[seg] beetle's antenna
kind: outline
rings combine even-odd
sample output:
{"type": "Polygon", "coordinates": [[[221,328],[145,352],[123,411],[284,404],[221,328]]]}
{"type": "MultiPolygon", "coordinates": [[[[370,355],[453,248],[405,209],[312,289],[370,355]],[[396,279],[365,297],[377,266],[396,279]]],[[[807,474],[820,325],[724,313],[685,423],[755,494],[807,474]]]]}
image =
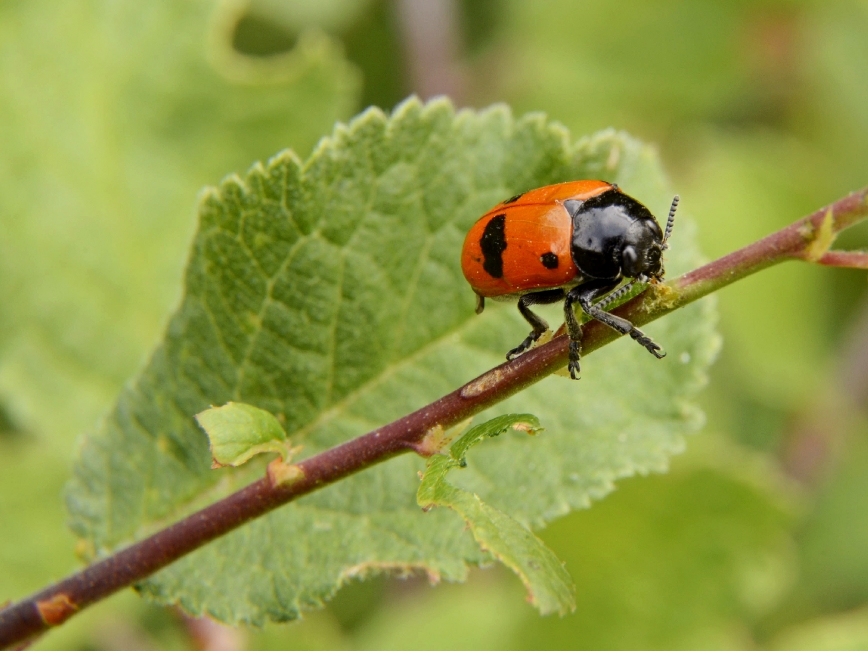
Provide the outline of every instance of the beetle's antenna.
{"type": "Polygon", "coordinates": [[[666,227],[663,239],[663,249],[668,249],[667,241],[671,234],[673,228],[675,215],[680,199],[680,195],[675,195],[672,201],[669,213],[666,227]]]}
{"type": "Polygon", "coordinates": [[[630,291],[639,279],[638,278],[632,280],[611,293],[594,305],[600,309],[604,309],[613,302],[625,295],[630,291]]]}

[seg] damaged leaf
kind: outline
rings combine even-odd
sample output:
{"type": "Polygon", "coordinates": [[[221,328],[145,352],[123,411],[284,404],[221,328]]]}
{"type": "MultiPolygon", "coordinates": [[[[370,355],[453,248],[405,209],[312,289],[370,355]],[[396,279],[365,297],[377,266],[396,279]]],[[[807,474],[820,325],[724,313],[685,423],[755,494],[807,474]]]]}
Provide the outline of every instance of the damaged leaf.
{"type": "Polygon", "coordinates": [[[452,444],[448,455],[435,455],[429,461],[417,494],[417,503],[426,510],[434,506],[446,506],[457,512],[464,518],[478,544],[515,572],[524,584],[528,593],[528,600],[544,614],[557,613],[563,615],[575,609],[574,584],[563,564],[546,545],[529,530],[511,517],[483,502],[479,496],[451,485],[446,480],[446,476],[452,469],[466,467],[466,451],[486,438],[496,437],[510,429],[521,430],[533,435],[541,429],[537,418],[529,414],[508,414],[474,427],[452,444]]]}

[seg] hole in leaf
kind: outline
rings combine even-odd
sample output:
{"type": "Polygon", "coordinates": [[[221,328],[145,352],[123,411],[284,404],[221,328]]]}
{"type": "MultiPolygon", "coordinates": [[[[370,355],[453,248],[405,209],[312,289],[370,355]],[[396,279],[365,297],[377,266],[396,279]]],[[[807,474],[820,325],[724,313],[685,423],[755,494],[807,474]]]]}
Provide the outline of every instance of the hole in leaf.
{"type": "Polygon", "coordinates": [[[232,43],[234,49],[238,52],[247,56],[266,57],[284,53],[294,48],[297,41],[297,34],[291,32],[281,25],[266,18],[252,14],[246,14],[240,18],[235,27],[232,43]]]}

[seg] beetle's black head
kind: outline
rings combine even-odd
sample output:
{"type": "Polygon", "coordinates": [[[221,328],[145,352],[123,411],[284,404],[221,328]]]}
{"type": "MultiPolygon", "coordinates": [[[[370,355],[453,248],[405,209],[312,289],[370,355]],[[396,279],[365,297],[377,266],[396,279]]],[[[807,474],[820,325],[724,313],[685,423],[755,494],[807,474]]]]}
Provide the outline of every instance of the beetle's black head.
{"type": "Polygon", "coordinates": [[[664,271],[662,262],[663,242],[663,236],[660,228],[656,221],[650,220],[641,220],[633,223],[625,234],[622,248],[620,252],[622,274],[629,278],[645,277],[658,279],[662,278],[664,271]]]}
{"type": "Polygon", "coordinates": [[[573,235],[572,252],[575,263],[584,276],[596,278],[645,278],[660,279],[663,274],[662,255],[665,245],[663,232],[652,214],[644,205],[616,189],[612,189],[577,205],[573,218],[573,235]]]}

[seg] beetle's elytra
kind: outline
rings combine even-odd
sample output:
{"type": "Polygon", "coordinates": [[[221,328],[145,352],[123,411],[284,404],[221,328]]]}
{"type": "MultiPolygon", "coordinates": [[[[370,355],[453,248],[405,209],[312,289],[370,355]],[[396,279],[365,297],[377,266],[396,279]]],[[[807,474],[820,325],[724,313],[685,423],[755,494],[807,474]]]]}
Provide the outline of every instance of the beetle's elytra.
{"type": "Polygon", "coordinates": [[[628,334],[659,359],[665,355],[660,346],[626,320],[603,311],[607,305],[627,291],[627,285],[613,293],[623,278],[634,279],[629,283],[661,280],[664,274],[662,255],[672,228],[678,197],[674,197],[664,233],[654,216],[644,205],[624,193],[614,184],[597,180],[581,180],[542,187],[510,198],[491,209],[472,226],[466,237],[462,252],[462,271],[478,297],[477,312],[483,311],[485,297],[500,300],[518,299],[518,309],[533,329],[522,343],[507,354],[507,359],[513,359],[527,350],[548,328],[548,324],[531,310],[529,306],[564,301],[565,320],[570,340],[569,373],[574,380],[579,376],[581,328],[572,306],[577,302],[585,313],[624,334],[628,334]]]}

